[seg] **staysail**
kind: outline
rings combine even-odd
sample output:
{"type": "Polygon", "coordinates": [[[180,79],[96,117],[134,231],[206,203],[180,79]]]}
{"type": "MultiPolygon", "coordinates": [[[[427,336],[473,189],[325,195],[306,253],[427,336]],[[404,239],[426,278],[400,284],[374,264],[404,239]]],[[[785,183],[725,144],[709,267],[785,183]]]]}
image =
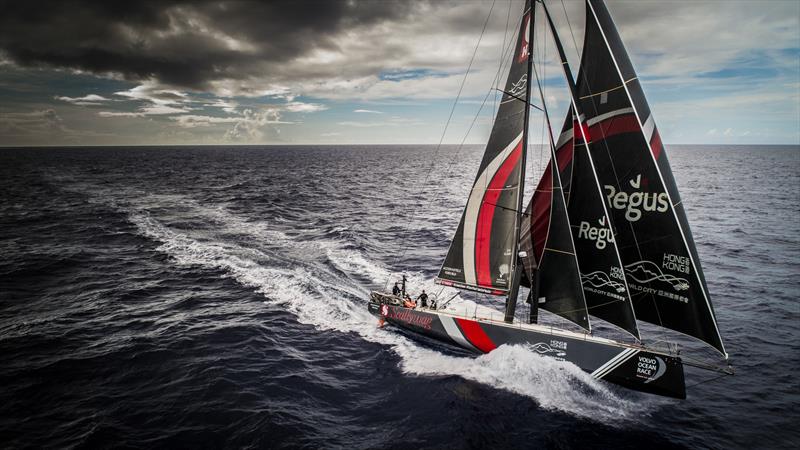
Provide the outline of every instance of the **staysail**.
{"type": "Polygon", "coordinates": [[[436,281],[440,284],[497,295],[505,295],[511,287],[517,258],[516,251],[518,240],[517,219],[521,192],[524,155],[525,116],[528,92],[528,66],[530,47],[528,40],[531,24],[530,0],[527,0],[521,20],[504,91],[484,154],[464,211],[454,237],[436,281]]]}
{"type": "MultiPolygon", "coordinates": [[[[531,299],[538,303],[538,307],[558,315],[588,330],[590,326],[587,314],[587,307],[580,281],[580,271],[576,257],[574,243],[570,234],[570,227],[559,175],[554,177],[554,163],[552,159],[541,178],[527,209],[521,231],[521,249],[528,254],[533,254],[536,267],[525,267],[526,274],[538,269],[538,280],[537,299],[531,299]]],[[[523,260],[526,265],[535,263],[523,260]]]]}
{"type": "MultiPolygon", "coordinates": [[[[726,356],[689,226],[661,140],[639,81],[608,11],[601,0],[588,0],[585,38],[580,70],[577,82],[578,107],[585,116],[583,120],[591,153],[615,231],[615,239],[621,255],[637,318],[695,337],[709,344],[726,356]]],[[[571,187],[571,203],[576,197],[577,184],[571,187]]],[[[571,179],[578,180],[575,172],[571,179]]]]}

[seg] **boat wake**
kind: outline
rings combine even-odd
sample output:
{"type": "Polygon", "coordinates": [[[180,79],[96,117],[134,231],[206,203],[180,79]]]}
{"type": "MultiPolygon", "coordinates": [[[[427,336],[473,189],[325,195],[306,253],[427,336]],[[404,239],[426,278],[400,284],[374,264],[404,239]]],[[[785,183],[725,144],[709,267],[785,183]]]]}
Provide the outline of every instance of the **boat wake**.
{"type": "MultiPolygon", "coordinates": [[[[139,234],[159,243],[157,250],[169,256],[177,264],[215,269],[264,295],[266,304],[287,310],[296,316],[299,322],[324,330],[355,333],[364,339],[390,347],[401,359],[400,367],[407,374],[423,376],[457,376],[529,397],[542,407],[613,425],[641,419],[659,406],[658,400],[628,393],[626,397],[571,364],[540,356],[535,348],[524,346],[503,346],[488,354],[477,357],[450,356],[421,346],[410,339],[388,329],[377,329],[375,318],[363,306],[371,287],[384,283],[391,275],[388,270],[364,257],[361,252],[348,247],[348,243],[331,239],[312,240],[277,229],[267,222],[249,221],[221,207],[208,207],[186,198],[147,196],[125,206],[126,212],[139,234]],[[205,226],[199,230],[167,225],[171,220],[161,220],[155,211],[176,211],[177,206],[187,219],[204,221],[205,226]]],[[[409,274],[410,284],[433,290],[434,284],[419,274],[409,274]]]]}

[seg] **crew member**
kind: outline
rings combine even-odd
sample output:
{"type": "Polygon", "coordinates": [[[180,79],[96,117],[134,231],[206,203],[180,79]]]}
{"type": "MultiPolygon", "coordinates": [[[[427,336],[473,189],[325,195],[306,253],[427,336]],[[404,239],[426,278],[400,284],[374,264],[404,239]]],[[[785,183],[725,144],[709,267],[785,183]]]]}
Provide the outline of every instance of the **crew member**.
{"type": "Polygon", "coordinates": [[[399,296],[401,292],[401,290],[396,281],[395,283],[392,292],[394,296],[399,296]]]}
{"type": "Polygon", "coordinates": [[[424,289],[421,294],[418,296],[418,300],[420,301],[422,307],[426,308],[427,306],[428,295],[426,293],[424,289]]]}
{"type": "Polygon", "coordinates": [[[406,296],[404,300],[404,307],[413,309],[416,308],[416,304],[406,293],[406,296]]]}

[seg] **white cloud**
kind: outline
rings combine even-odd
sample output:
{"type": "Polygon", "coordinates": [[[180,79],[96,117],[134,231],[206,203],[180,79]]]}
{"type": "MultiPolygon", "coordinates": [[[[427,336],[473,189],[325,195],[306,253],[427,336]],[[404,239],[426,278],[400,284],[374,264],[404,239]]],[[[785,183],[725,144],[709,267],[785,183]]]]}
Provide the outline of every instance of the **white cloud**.
{"type": "Polygon", "coordinates": [[[177,114],[186,112],[190,111],[190,109],[182,107],[177,108],[175,107],[164,105],[154,105],[140,108],[140,111],[145,115],[164,115],[177,114]]]}
{"type": "Polygon", "coordinates": [[[284,109],[291,112],[301,112],[306,113],[322,111],[328,109],[326,105],[311,103],[307,103],[292,101],[283,106],[284,109]]]}
{"type": "Polygon", "coordinates": [[[106,118],[113,117],[144,117],[145,114],[141,112],[125,112],[103,111],[97,112],[98,116],[106,118]]]}
{"type": "Polygon", "coordinates": [[[54,99],[82,106],[88,106],[99,105],[105,102],[111,101],[111,99],[106,98],[102,96],[94,94],[91,94],[81,97],[55,96],[54,99]]]}
{"type": "Polygon", "coordinates": [[[200,115],[181,115],[170,117],[170,119],[175,121],[180,127],[185,128],[207,127],[213,124],[230,123],[235,123],[240,121],[241,117],[220,117],[200,115]]]}
{"type": "Polygon", "coordinates": [[[363,109],[357,109],[352,112],[356,113],[360,113],[377,114],[383,114],[383,112],[375,110],[363,109]]]}

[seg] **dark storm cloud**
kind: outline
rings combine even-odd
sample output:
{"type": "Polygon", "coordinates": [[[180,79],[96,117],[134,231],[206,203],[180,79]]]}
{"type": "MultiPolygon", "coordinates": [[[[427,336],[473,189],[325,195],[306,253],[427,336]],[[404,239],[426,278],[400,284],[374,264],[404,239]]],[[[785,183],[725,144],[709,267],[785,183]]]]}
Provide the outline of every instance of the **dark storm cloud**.
{"type": "Polygon", "coordinates": [[[333,37],[344,31],[405,18],[418,3],[399,1],[316,1],[228,2],[98,2],[60,1],[48,2],[26,1],[22,2],[3,2],[0,8],[0,50],[5,58],[21,66],[66,68],[94,73],[116,73],[129,80],[154,79],[166,84],[193,89],[204,89],[209,81],[224,79],[241,79],[255,75],[264,75],[263,70],[279,70],[281,63],[300,57],[316,49],[336,49],[333,37]]]}

